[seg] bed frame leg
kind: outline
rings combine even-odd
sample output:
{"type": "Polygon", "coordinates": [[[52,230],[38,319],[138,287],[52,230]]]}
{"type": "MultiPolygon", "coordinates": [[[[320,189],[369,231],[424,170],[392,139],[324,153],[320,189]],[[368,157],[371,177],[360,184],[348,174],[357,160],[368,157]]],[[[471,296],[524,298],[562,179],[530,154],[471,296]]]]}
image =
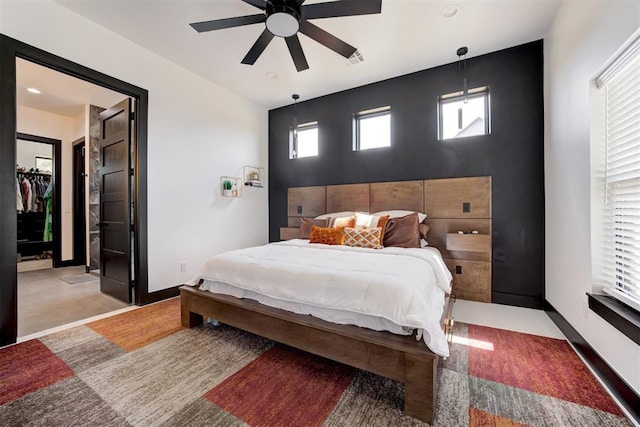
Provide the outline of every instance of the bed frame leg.
{"type": "Polygon", "coordinates": [[[191,312],[189,309],[189,298],[183,294],[181,297],[181,324],[183,327],[190,328],[203,324],[203,316],[196,313],[191,312]]]}
{"type": "Polygon", "coordinates": [[[435,407],[436,385],[437,378],[436,374],[437,364],[437,359],[421,357],[409,354],[405,354],[404,360],[405,382],[405,414],[416,418],[433,425],[435,407]]]}

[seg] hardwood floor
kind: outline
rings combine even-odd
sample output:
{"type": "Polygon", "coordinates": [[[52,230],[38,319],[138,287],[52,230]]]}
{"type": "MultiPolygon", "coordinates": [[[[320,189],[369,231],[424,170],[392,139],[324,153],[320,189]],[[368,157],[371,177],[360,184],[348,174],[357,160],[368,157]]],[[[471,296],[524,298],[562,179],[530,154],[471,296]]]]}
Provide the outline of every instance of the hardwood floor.
{"type": "Polygon", "coordinates": [[[99,277],[89,281],[73,284],[67,283],[59,278],[63,277],[85,275],[85,266],[75,266],[53,269],[45,269],[22,272],[18,272],[18,338],[27,335],[101,314],[121,309],[130,305],[100,292],[99,285],[99,277]]]}

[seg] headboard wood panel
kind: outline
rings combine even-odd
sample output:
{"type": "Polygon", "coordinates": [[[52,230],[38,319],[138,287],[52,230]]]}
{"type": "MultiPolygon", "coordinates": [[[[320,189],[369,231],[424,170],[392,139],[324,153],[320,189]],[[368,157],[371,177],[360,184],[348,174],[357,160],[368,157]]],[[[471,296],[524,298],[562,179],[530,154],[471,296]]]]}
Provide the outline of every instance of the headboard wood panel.
{"type": "Polygon", "coordinates": [[[326,213],[326,186],[316,186],[314,187],[297,187],[288,189],[288,217],[314,217],[326,213]]]}
{"type": "Polygon", "coordinates": [[[413,211],[424,212],[423,191],[424,181],[403,181],[399,182],[391,182],[371,183],[371,199],[370,212],[373,213],[381,211],[396,209],[397,210],[409,210],[413,211]]]}
{"type": "Polygon", "coordinates": [[[363,184],[330,185],[326,187],[326,209],[327,213],[332,213],[336,212],[349,211],[368,212],[370,207],[370,183],[363,184]]]}
{"type": "MultiPolygon", "coordinates": [[[[447,234],[462,231],[466,233],[473,231],[478,231],[480,235],[487,236],[491,236],[492,226],[491,219],[435,219],[428,217],[425,221],[429,226],[428,241],[429,245],[438,249],[444,258],[491,261],[491,248],[487,251],[478,252],[460,251],[451,251],[447,249],[447,234]]],[[[473,236],[464,235],[468,238],[473,236]]]]}
{"type": "Polygon", "coordinates": [[[424,180],[424,210],[430,218],[492,218],[491,205],[491,177],[470,177],[468,178],[459,178],[428,180],[424,180]],[[465,206],[468,202],[468,213],[465,206]]]}

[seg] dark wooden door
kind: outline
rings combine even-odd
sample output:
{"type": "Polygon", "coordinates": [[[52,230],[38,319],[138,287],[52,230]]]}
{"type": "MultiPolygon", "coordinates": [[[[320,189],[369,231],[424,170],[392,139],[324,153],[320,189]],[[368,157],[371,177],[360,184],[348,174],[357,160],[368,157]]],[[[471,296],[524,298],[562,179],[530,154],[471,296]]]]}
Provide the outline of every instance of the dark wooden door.
{"type": "Polygon", "coordinates": [[[100,283],[101,291],[129,303],[132,301],[131,256],[131,202],[130,179],[131,162],[130,158],[132,121],[130,100],[127,99],[100,114],[100,128],[101,132],[100,149],[100,165],[99,169],[100,185],[100,283]]]}
{"type": "Polygon", "coordinates": [[[85,210],[85,183],[86,179],[85,168],[85,143],[83,139],[73,145],[73,265],[84,265],[86,261],[86,224],[85,219],[86,215],[85,210]]]}

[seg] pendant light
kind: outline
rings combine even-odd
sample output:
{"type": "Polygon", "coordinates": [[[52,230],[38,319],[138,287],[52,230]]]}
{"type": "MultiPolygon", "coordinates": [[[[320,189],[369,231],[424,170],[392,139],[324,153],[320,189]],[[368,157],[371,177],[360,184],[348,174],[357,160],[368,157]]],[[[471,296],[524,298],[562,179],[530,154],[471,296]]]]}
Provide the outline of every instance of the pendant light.
{"type": "MultiPolygon", "coordinates": [[[[468,52],[468,48],[466,47],[460,47],[456,52],[459,59],[458,60],[459,75],[462,76],[462,82],[463,102],[465,105],[468,101],[468,88],[467,75],[466,56],[468,52]],[[464,59],[461,58],[464,56],[464,59]]],[[[458,110],[458,129],[461,130],[463,129],[463,110],[461,105],[458,110]]]]}
{"type": "Polygon", "coordinates": [[[297,107],[297,100],[301,97],[297,94],[292,94],[292,98],[294,101],[294,108],[292,128],[292,142],[294,158],[297,158],[298,150],[298,129],[297,110],[296,105],[297,107]]]}

